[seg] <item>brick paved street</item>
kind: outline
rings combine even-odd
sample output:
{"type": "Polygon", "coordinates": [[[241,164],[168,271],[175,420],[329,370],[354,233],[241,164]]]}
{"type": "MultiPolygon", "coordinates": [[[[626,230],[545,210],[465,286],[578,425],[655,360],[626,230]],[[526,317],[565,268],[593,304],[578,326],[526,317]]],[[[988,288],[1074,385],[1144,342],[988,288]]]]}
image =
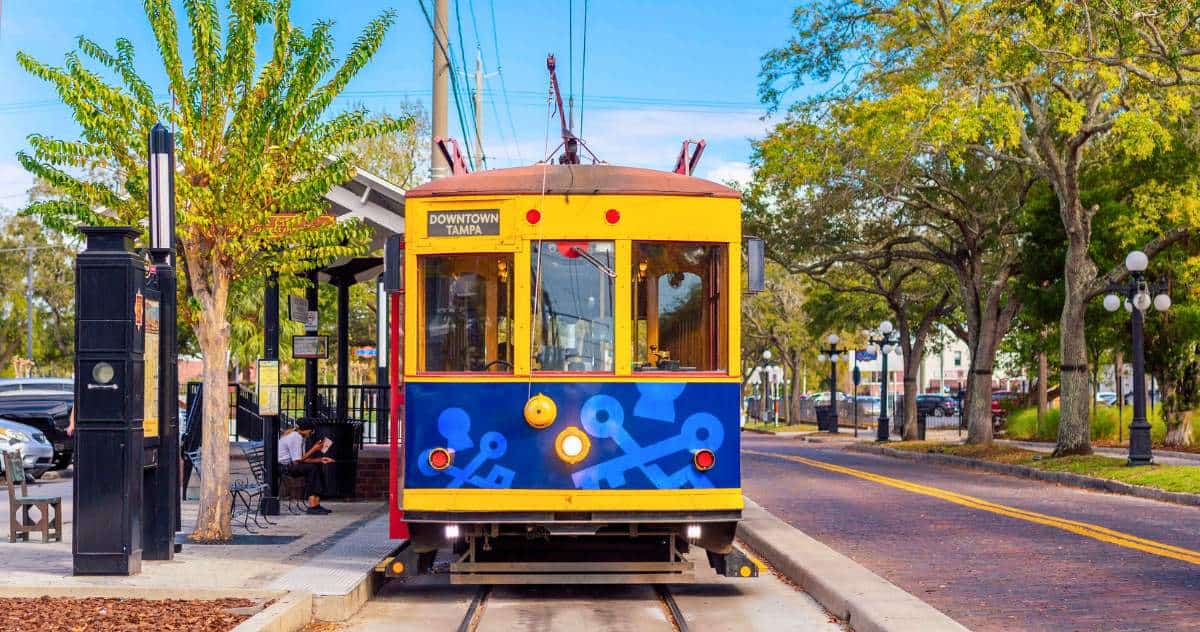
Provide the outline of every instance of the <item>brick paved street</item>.
{"type": "MultiPolygon", "coordinates": [[[[743,454],[744,487],[748,495],[776,515],[855,560],[974,630],[1200,630],[1200,566],[1091,539],[1051,527],[976,509],[795,462],[751,454],[743,454]]],[[[1031,481],[843,451],[837,444],[818,444],[745,434],[743,449],[801,456],[963,494],[1030,511],[1082,521],[1180,547],[1200,549],[1200,510],[1135,498],[1082,491],[1031,481]]]]}

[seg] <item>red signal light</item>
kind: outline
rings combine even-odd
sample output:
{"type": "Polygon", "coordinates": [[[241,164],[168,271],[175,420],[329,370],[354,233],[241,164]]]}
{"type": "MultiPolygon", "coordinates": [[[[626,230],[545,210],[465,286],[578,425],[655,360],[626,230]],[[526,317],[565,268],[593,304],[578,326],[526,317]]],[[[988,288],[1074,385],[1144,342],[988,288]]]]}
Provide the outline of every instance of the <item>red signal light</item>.
{"type": "Polygon", "coordinates": [[[715,464],[716,457],[714,451],[707,449],[701,449],[694,452],[693,457],[693,462],[694,466],[697,470],[704,471],[710,470],[715,464]]]}
{"type": "Polygon", "coordinates": [[[433,469],[440,471],[446,469],[452,463],[452,455],[447,449],[438,447],[431,450],[428,456],[428,462],[433,469]]]}
{"type": "Polygon", "coordinates": [[[529,224],[537,224],[541,218],[541,214],[539,210],[535,209],[529,209],[526,214],[526,219],[529,224]]]}
{"type": "Polygon", "coordinates": [[[620,212],[615,209],[608,209],[605,214],[605,218],[608,223],[613,224],[617,223],[620,219],[620,212]]]}

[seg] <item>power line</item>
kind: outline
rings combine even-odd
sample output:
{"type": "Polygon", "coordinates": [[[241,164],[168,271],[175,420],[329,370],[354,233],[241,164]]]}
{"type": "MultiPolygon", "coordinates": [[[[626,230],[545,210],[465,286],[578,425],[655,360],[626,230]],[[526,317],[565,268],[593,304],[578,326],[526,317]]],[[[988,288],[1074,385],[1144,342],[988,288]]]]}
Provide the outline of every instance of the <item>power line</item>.
{"type": "Polygon", "coordinates": [[[514,148],[520,161],[525,162],[521,154],[517,140],[517,135],[513,119],[503,72],[498,39],[494,4],[494,0],[489,0],[489,10],[491,21],[494,50],[496,61],[496,67],[497,73],[500,79],[502,95],[513,140],[514,148]]]}
{"type": "MultiPolygon", "coordinates": [[[[470,82],[466,80],[467,74],[467,64],[465,56],[465,39],[462,32],[462,25],[460,7],[462,2],[455,0],[454,7],[456,26],[460,48],[461,70],[463,74],[464,83],[470,86],[470,82]]],[[[474,99],[473,98],[468,101],[472,124],[476,139],[479,139],[480,151],[482,154],[482,140],[479,136],[479,131],[478,127],[475,123],[478,119],[478,114],[476,108],[474,99]]],[[[464,144],[470,144],[470,138],[464,138],[464,144]]],[[[470,94],[471,90],[467,88],[465,91],[470,94]]],[[[483,162],[483,157],[479,156],[480,161],[483,162]]],[[[465,129],[463,137],[467,136],[465,129]]],[[[476,167],[472,165],[472,171],[476,167]]]]}
{"type": "Polygon", "coordinates": [[[466,151],[468,160],[472,170],[474,169],[474,162],[471,152],[468,131],[463,114],[457,79],[453,65],[452,56],[447,49],[447,43],[442,41],[425,4],[423,0],[418,0],[419,4],[436,43],[445,57],[448,68],[450,84],[454,97],[457,115],[460,127],[464,137],[463,149],[466,151]]]}
{"type": "Polygon", "coordinates": [[[587,54],[588,14],[589,0],[583,0],[583,31],[580,94],[579,115],[579,136],[583,138],[584,124],[584,117],[586,82],[587,54]]]}

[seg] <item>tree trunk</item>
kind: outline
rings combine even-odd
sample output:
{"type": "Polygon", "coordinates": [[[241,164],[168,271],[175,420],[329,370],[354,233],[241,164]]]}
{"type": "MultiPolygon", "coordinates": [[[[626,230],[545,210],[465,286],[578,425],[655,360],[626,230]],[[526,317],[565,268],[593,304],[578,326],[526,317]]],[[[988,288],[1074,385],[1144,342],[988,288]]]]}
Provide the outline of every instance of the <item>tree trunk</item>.
{"type": "Polygon", "coordinates": [[[969,398],[969,420],[967,444],[991,445],[993,441],[993,432],[991,407],[992,393],[992,374],[996,342],[989,334],[990,328],[981,328],[978,346],[977,362],[972,362],[973,368],[970,383],[972,391],[969,398]]]}
{"type": "MultiPolygon", "coordinates": [[[[1048,406],[1048,360],[1047,355],[1044,350],[1038,353],[1037,400],[1037,419],[1039,427],[1045,422],[1048,406]]],[[[1043,335],[1042,341],[1044,345],[1045,339],[1043,335]]]]}
{"type": "Polygon", "coordinates": [[[1177,418],[1177,423],[1167,425],[1167,432],[1164,439],[1164,445],[1172,447],[1184,447],[1192,445],[1193,430],[1192,417],[1192,411],[1185,411],[1170,415],[1177,418]]]}
{"type": "Polygon", "coordinates": [[[904,377],[903,381],[904,393],[904,426],[902,439],[908,441],[918,439],[917,397],[919,393],[918,378],[918,367],[922,364],[923,354],[914,350],[905,353],[903,358],[904,366],[904,377]]]}
{"type": "Polygon", "coordinates": [[[228,352],[230,327],[226,317],[226,305],[229,281],[219,277],[214,271],[213,287],[201,293],[202,308],[196,332],[203,355],[203,415],[201,459],[201,488],[199,510],[195,529],[189,538],[196,541],[224,541],[232,538],[230,519],[231,498],[229,492],[229,442],[228,433],[229,407],[228,384],[229,375],[228,352]]]}
{"type": "Polygon", "coordinates": [[[1054,456],[1092,453],[1088,404],[1089,396],[1085,318],[1088,296],[1087,285],[1096,279],[1096,269],[1087,251],[1090,230],[1074,233],[1068,228],[1068,246],[1064,271],[1065,291],[1060,330],[1062,370],[1060,380],[1060,419],[1054,456]]]}

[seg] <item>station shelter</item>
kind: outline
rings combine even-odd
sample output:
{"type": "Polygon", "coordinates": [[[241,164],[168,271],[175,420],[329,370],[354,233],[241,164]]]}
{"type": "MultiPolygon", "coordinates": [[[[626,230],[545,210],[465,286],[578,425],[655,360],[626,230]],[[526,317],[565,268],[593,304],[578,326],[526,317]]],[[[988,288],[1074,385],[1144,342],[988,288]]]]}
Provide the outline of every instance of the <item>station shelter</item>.
{"type": "MultiPolygon", "coordinates": [[[[338,461],[339,498],[380,499],[387,494],[388,445],[387,296],[382,290],[383,258],[377,255],[340,259],[307,274],[310,283],[301,306],[313,314],[306,319],[304,340],[293,338],[293,358],[300,354],[320,356],[305,359],[304,380],[278,384],[278,416],[261,407],[257,391],[265,375],[255,371],[256,384],[231,383],[228,395],[231,399],[230,441],[275,443],[268,435],[277,428],[286,428],[302,418],[312,419],[325,435],[334,437],[333,457],[338,461]],[[351,356],[361,351],[350,346],[350,287],[360,283],[371,284],[376,294],[376,341],[370,352],[376,365],[374,383],[351,384],[351,356]],[[323,357],[333,358],[336,366],[333,382],[320,380],[319,363],[323,357]],[[333,344],[318,334],[316,324],[332,317],[336,322],[333,344]],[[319,283],[337,288],[335,305],[320,305],[319,283]]],[[[362,220],[372,231],[369,253],[380,253],[388,236],[405,233],[405,189],[360,169],[354,177],[329,191],[324,197],[328,204],[326,213],[337,221],[362,220]]],[[[277,284],[268,277],[263,302],[264,360],[280,360],[280,318],[305,319],[288,305],[300,297],[280,297],[277,284]]],[[[185,456],[183,485],[185,489],[193,469],[186,455],[199,449],[203,390],[197,381],[188,384],[181,450],[185,456]]]]}

